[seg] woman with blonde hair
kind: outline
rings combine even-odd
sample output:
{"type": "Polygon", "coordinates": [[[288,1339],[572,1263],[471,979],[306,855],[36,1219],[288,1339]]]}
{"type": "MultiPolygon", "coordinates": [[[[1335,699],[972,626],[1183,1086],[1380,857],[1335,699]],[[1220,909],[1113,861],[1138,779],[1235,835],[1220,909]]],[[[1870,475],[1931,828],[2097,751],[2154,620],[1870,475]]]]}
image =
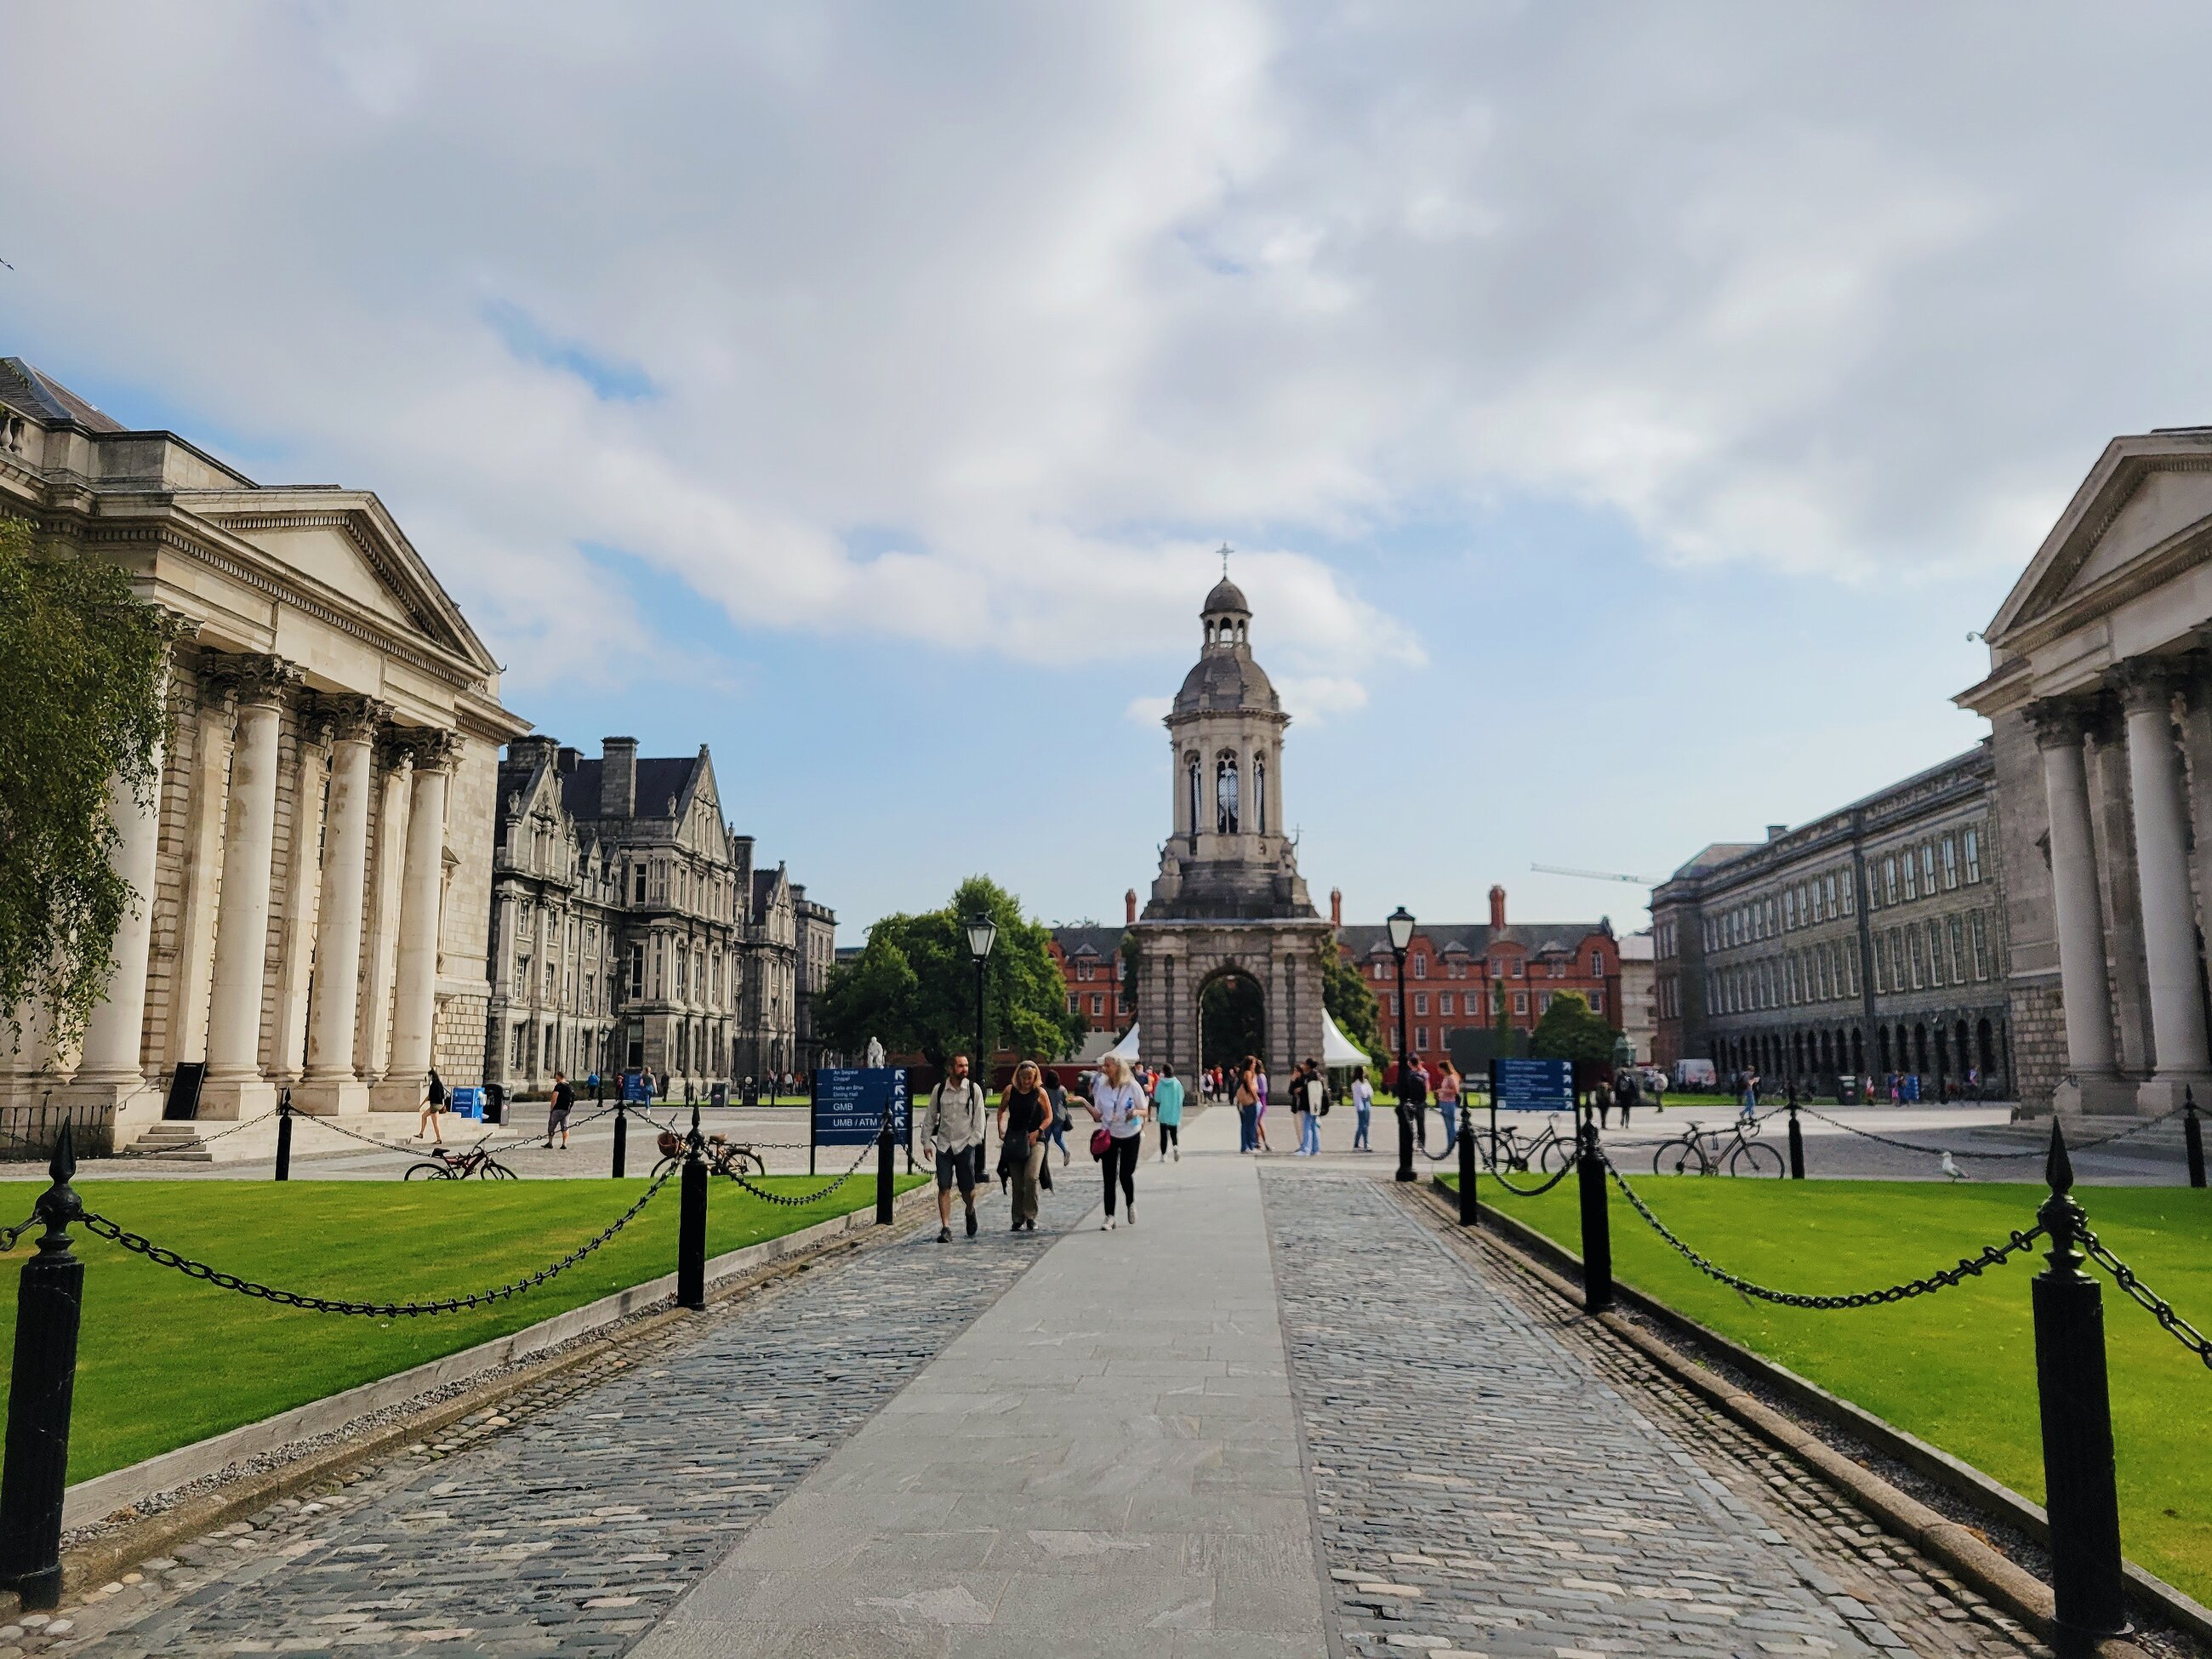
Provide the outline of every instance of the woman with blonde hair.
{"type": "Polygon", "coordinates": [[[1094,1081],[1087,1109],[1107,1136],[1099,1156],[1103,1177],[1104,1231],[1115,1230],[1117,1182],[1123,1197],[1129,1225],[1135,1226],[1133,1178],[1140,1149],[1145,1115],[1145,1097],[1128,1069],[1118,1056],[1109,1053],[1102,1059],[1100,1072],[1094,1081]]]}
{"type": "Polygon", "coordinates": [[[1046,1132],[1053,1116],[1050,1099],[1043,1086],[1042,1069],[1034,1060],[1024,1060],[1017,1066],[998,1110],[997,1127],[1002,1146],[1002,1165],[1012,1174],[1012,1231],[1035,1231],[1039,1208],[1039,1178],[1047,1148],[1046,1132]]]}

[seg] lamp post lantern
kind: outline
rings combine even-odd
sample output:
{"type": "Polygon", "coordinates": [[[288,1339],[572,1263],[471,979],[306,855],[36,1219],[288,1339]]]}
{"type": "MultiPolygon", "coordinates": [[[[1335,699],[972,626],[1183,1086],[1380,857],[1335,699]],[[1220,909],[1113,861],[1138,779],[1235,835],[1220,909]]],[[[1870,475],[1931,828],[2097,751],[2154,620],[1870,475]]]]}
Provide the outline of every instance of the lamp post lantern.
{"type": "Polygon", "coordinates": [[[1406,1084],[1410,1059],[1407,1038],[1406,960],[1415,928],[1415,919],[1401,903],[1386,920],[1389,942],[1395,960],[1398,1028],[1396,1090],[1399,1135],[1399,1163],[1395,1180],[1407,1183],[1417,1179],[1413,1165],[1413,1125],[1406,1095],[1406,1084]]]}
{"type": "Polygon", "coordinates": [[[986,965],[994,945],[998,929],[994,920],[988,914],[977,914],[963,924],[975,971],[975,1076],[988,1095],[990,1086],[989,1058],[985,1048],[986,984],[986,965]]]}

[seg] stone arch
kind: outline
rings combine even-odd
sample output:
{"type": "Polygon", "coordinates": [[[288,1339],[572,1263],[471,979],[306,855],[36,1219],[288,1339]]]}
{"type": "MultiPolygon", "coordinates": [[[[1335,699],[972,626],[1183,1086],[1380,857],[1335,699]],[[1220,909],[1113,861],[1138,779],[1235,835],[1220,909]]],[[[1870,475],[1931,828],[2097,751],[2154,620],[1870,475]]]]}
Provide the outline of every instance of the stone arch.
{"type": "Polygon", "coordinates": [[[1197,980],[1194,991],[1194,1013],[1198,1034],[1198,1069],[1235,1064],[1250,1053],[1268,1060],[1268,1011],[1266,985],[1260,973],[1239,961],[1221,962],[1197,980]]]}

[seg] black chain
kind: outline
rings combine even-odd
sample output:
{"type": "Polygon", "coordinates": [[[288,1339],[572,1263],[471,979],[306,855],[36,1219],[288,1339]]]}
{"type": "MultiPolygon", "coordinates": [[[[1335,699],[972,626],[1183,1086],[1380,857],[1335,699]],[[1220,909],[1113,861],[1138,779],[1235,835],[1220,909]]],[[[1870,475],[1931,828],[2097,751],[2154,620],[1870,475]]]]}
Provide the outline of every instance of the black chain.
{"type": "MultiPolygon", "coordinates": [[[[1899,1149],[1936,1157],[1948,1152],[1952,1156],[1992,1160],[2014,1160],[2045,1158],[2048,1147],[2038,1146],[2027,1149],[1998,1152],[1925,1146],[1903,1141],[1846,1123],[1811,1108],[1800,1108],[1805,1114],[1853,1134],[1899,1149]]],[[[2069,1153],[2077,1153],[2130,1137],[2177,1115],[2184,1108],[2178,1108],[2095,1139],[2069,1144],[2069,1153]]]]}
{"type": "Polygon", "coordinates": [[[871,1152],[877,1149],[885,1125],[890,1121],[894,1104],[887,1100],[872,1137],[861,1145],[853,1164],[842,1174],[814,1193],[803,1195],[788,1195],[769,1191],[732,1169],[728,1176],[746,1190],[769,1203],[791,1207],[802,1207],[821,1200],[837,1191],[856,1174],[871,1152]]]}
{"type": "Polygon", "coordinates": [[[1508,1192],[1526,1198],[1540,1196],[1558,1185],[1577,1168],[1571,1154],[1565,1164],[1540,1185],[1532,1188],[1517,1186],[1503,1173],[1492,1154],[1484,1152],[1480,1137],[1476,1137],[1477,1153],[1481,1156],[1488,1176],[1508,1192]]]}
{"type": "MultiPolygon", "coordinates": [[[[193,1120],[198,1146],[202,1147],[248,1127],[264,1122],[277,1115],[277,1109],[273,1109],[252,1118],[240,1120],[211,1133],[198,1133],[198,1121],[193,1120]]],[[[143,1148],[135,1146],[118,1151],[112,1155],[118,1158],[149,1158],[177,1155],[178,1152],[193,1150],[190,1148],[143,1148]]]]}
{"type": "Polygon", "coordinates": [[[23,1235],[41,1224],[41,1218],[35,1210],[27,1219],[11,1228],[0,1229],[0,1254],[5,1254],[12,1249],[23,1235]]]}
{"type": "Polygon", "coordinates": [[[2212,1370],[2212,1340],[2179,1316],[2168,1302],[2142,1284],[2130,1267],[2106,1248],[2085,1226],[2077,1234],[2084,1253],[2111,1273],[2120,1289],[2135,1302],[2153,1315],[2159,1323],[2208,1367],[2212,1370]]]}
{"type": "Polygon", "coordinates": [[[1875,1291],[1833,1295],[1811,1295],[1779,1291],[1759,1285],[1716,1266],[1674,1234],[1650,1210],[1607,1155],[1601,1152],[1611,1177],[1636,1212],[1656,1232],[1700,1272],[1747,1296],[1793,1308],[1819,1310],[1864,1308],[1903,1301],[1955,1285],[2027,1249],[2045,1230],[2040,1223],[2025,1231],[2013,1231],[2003,1243],[1986,1247],[1976,1256],[1962,1259],[1955,1267],[1875,1291]]]}
{"type": "Polygon", "coordinates": [[[642,1211],[666,1182],[665,1174],[653,1181],[639,1200],[599,1234],[556,1261],[521,1279],[466,1296],[426,1302],[371,1303],[340,1300],[295,1292],[257,1283],[184,1256],[88,1210],[81,1217],[87,1230],[155,1263],[227,1290],[308,1311],[383,1318],[443,1314],[472,1310],[526,1293],[579,1263],[608,1243],[642,1211]]]}

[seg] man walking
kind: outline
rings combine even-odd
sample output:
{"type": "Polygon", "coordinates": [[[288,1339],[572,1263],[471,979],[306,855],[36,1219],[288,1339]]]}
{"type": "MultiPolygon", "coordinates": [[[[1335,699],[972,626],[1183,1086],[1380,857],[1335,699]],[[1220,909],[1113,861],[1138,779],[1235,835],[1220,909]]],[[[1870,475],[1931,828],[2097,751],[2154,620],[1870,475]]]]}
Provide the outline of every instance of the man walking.
{"type": "Polygon", "coordinates": [[[569,1118],[576,1098],[574,1091],[562,1071],[556,1068],[552,1074],[554,1080],[544,1147],[551,1149],[555,1133],[559,1133],[561,1149],[568,1150],[569,1118]]]}
{"type": "Polygon", "coordinates": [[[985,1134],[985,1098],[981,1088],[970,1078],[969,1057],[962,1054],[952,1057],[946,1078],[932,1091],[921,1127],[922,1144],[931,1149],[933,1158],[940,1220],[939,1243],[950,1242],[951,1189],[957,1181],[965,1208],[965,1231],[972,1238],[978,1230],[975,1191],[981,1177],[985,1134]]]}

